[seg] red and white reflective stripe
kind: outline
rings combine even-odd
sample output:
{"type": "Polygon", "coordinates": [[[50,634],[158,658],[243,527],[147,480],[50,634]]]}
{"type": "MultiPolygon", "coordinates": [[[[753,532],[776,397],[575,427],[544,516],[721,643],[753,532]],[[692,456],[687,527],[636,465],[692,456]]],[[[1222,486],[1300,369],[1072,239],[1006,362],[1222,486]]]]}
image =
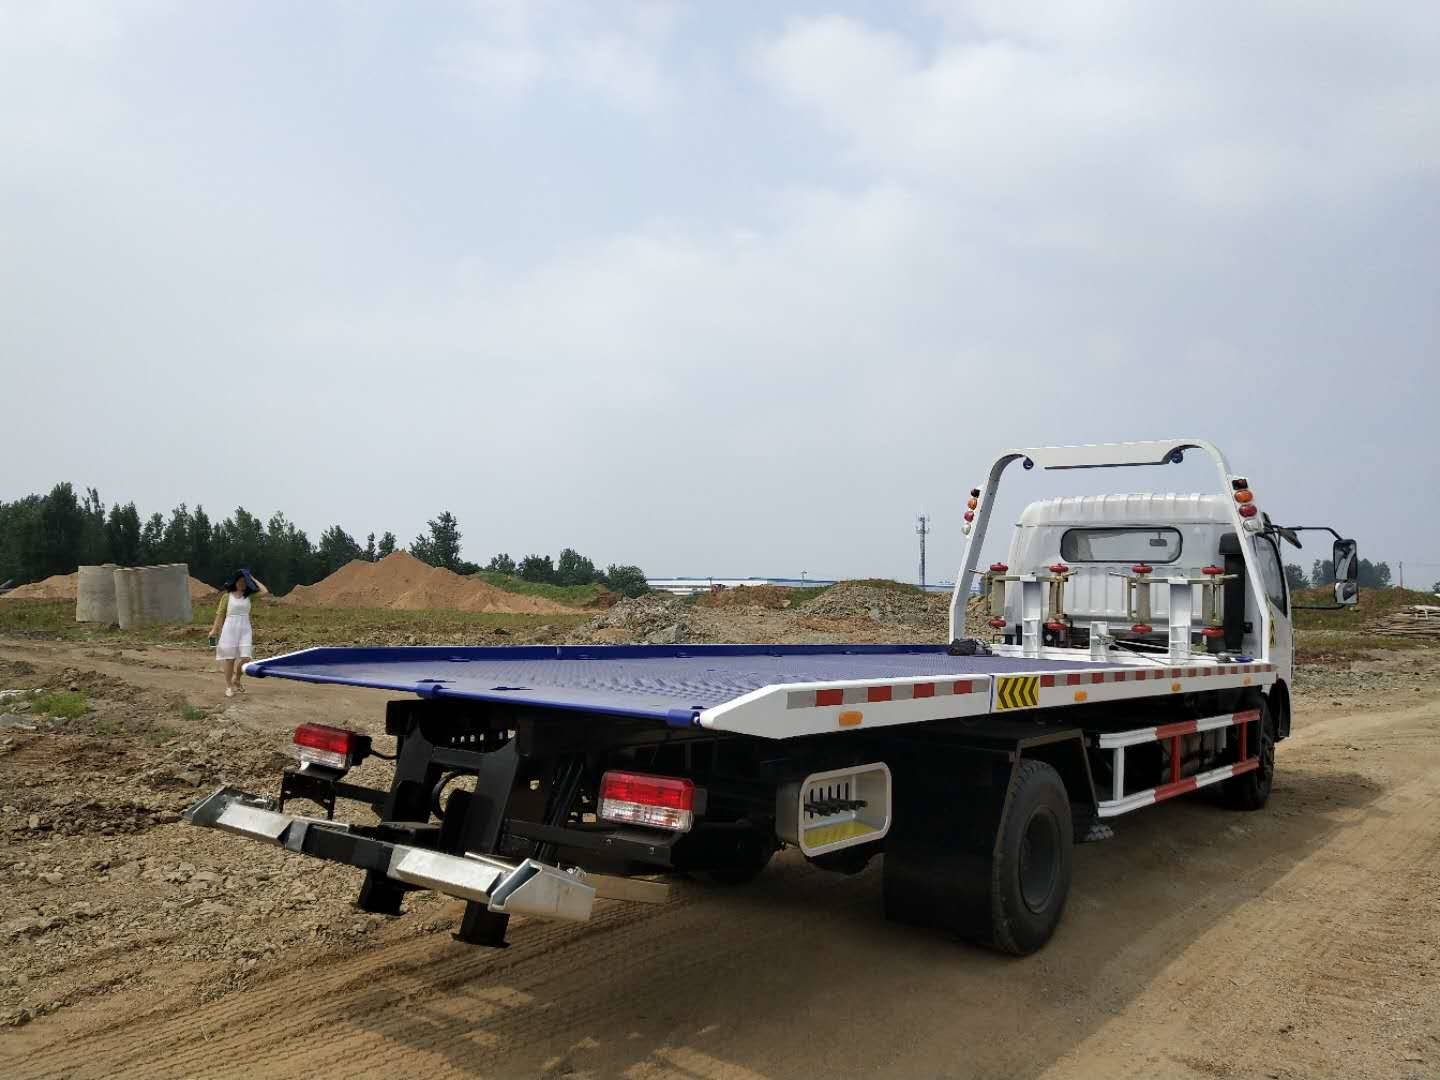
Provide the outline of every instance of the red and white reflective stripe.
{"type": "Polygon", "coordinates": [[[1045,689],[1060,686],[1071,687],[1115,683],[1154,681],[1273,672],[1276,668],[1270,664],[1245,664],[1241,665],[1209,665],[1181,668],[1168,667],[1115,669],[1062,674],[1058,673],[1040,675],[1040,686],[1045,689]]]}
{"type": "Polygon", "coordinates": [[[1114,749],[1199,732],[1253,722],[1260,718],[1260,709],[1250,709],[1233,713],[1116,733],[1110,733],[1099,735],[1095,745],[1102,749],[1114,749]]]}
{"type": "Polygon", "coordinates": [[[1098,807],[1100,817],[1110,817],[1141,808],[1256,769],[1260,763],[1257,757],[1248,760],[1223,766],[1119,799],[1099,802],[1098,807]]]}
{"type": "Polygon", "coordinates": [[[890,682],[867,686],[798,690],[788,692],[785,708],[794,709],[911,700],[976,693],[988,690],[989,684],[987,679],[945,679],[910,683],[890,682]]]}

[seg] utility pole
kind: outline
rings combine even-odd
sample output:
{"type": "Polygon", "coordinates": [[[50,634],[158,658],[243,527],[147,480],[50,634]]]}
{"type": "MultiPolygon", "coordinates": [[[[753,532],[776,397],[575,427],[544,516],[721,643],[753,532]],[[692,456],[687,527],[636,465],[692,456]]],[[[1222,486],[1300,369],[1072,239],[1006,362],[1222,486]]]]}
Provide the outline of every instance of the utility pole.
{"type": "Polygon", "coordinates": [[[926,583],[926,537],[930,531],[930,518],[923,513],[917,518],[916,532],[919,537],[919,581],[920,587],[923,593],[926,583]]]}
{"type": "Polygon", "coordinates": [[[1398,562],[1399,578],[1399,588],[1404,589],[1404,565],[1403,561],[1398,562]]]}

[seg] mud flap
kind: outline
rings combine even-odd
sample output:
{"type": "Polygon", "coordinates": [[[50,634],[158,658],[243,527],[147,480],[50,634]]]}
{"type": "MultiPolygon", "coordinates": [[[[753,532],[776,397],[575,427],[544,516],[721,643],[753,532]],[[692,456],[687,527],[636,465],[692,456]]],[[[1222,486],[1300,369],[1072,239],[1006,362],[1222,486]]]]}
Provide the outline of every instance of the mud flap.
{"type": "Polygon", "coordinates": [[[931,754],[891,763],[895,775],[893,824],[885,845],[883,883],[886,918],[901,922],[942,929],[985,944],[993,944],[992,882],[995,869],[996,847],[1015,769],[1009,753],[968,750],[953,755],[931,754]]]}

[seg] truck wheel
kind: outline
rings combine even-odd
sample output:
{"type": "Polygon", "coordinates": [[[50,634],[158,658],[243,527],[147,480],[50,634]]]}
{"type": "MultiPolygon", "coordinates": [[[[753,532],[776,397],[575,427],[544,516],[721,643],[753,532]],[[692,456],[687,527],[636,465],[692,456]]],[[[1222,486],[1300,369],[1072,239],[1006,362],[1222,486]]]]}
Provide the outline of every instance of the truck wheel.
{"type": "Polygon", "coordinates": [[[1220,785],[1223,803],[1229,808],[1242,811],[1254,811],[1262,809],[1266,805],[1272,789],[1275,767],[1276,726],[1274,717],[1267,703],[1262,701],[1260,706],[1261,714],[1258,726],[1260,742],[1258,768],[1225,781],[1220,785]]]}
{"type": "Polygon", "coordinates": [[[1068,793],[1059,773],[1046,762],[1022,759],[1014,769],[993,759],[951,758],[940,767],[918,768],[897,775],[897,822],[886,842],[883,869],[883,894],[887,919],[947,929],[971,940],[1017,956],[1033,953],[1047,942],[1060,919],[1070,887],[1074,827],[1068,793]]]}
{"type": "Polygon", "coordinates": [[[995,948],[1021,956],[1033,953],[1050,939],[1063,913],[1071,881],[1073,830],[1069,797],[1058,771],[1044,762],[1029,760],[1020,763],[1007,813],[1001,823],[991,878],[992,942],[995,948]]]}

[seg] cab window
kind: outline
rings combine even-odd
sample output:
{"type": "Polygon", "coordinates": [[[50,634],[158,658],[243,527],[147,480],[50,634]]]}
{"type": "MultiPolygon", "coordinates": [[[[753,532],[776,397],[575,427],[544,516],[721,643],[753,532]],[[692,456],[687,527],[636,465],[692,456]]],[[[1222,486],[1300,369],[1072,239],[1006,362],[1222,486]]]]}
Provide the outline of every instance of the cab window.
{"type": "Polygon", "coordinates": [[[1181,533],[1173,528],[1119,527],[1068,529],[1061,538],[1061,555],[1064,560],[1074,562],[1168,563],[1179,559],[1182,546],[1181,533]]]}
{"type": "Polygon", "coordinates": [[[1287,612],[1287,604],[1285,578],[1278,551],[1273,541],[1267,536],[1256,536],[1254,546],[1254,550],[1267,597],[1276,609],[1283,614],[1287,612]]]}

